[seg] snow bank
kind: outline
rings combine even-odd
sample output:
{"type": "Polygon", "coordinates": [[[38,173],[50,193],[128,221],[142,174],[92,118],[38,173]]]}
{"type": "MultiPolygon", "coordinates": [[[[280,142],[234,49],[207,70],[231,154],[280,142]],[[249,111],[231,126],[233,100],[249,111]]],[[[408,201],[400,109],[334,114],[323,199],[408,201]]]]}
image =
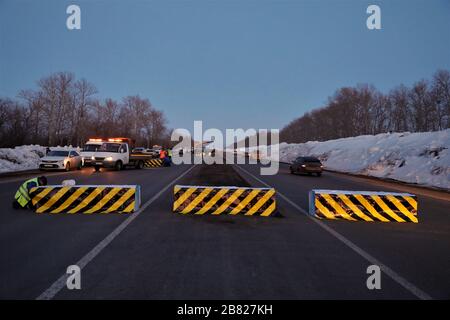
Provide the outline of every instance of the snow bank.
{"type": "Polygon", "coordinates": [[[0,172],[7,172],[29,170],[33,169],[37,169],[40,161],[40,158],[44,156],[46,148],[38,145],[27,145],[25,146],[19,146],[12,149],[10,148],[0,148],[0,172]]]}
{"type": "MultiPolygon", "coordinates": [[[[20,146],[13,148],[0,148],[0,173],[5,172],[11,172],[29,170],[38,169],[41,157],[45,156],[46,151],[46,147],[41,146],[37,145],[26,145],[24,146],[20,146]]],[[[58,146],[59,147],[51,147],[51,150],[75,150],[80,151],[79,148],[74,148],[71,146],[66,146],[62,147],[58,146]]]]}
{"type": "Polygon", "coordinates": [[[291,162],[298,156],[315,156],[322,160],[325,168],[336,171],[393,179],[405,182],[441,188],[450,189],[450,129],[442,131],[418,133],[389,133],[374,135],[369,135],[318,142],[317,141],[298,144],[289,144],[283,143],[279,144],[280,152],[280,161],[291,162]]]}

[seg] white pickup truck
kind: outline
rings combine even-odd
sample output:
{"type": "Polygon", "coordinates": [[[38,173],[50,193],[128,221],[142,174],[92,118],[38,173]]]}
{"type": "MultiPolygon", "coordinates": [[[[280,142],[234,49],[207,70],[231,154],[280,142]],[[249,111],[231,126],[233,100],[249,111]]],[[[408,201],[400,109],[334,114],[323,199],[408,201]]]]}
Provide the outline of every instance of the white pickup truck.
{"type": "Polygon", "coordinates": [[[128,138],[116,138],[100,139],[96,138],[94,139],[90,139],[85,145],[81,154],[83,158],[85,166],[93,166],[97,172],[101,167],[108,168],[113,168],[118,171],[126,167],[133,167],[137,169],[143,168],[145,160],[152,159],[151,155],[143,153],[131,153],[132,140],[128,138]]]}

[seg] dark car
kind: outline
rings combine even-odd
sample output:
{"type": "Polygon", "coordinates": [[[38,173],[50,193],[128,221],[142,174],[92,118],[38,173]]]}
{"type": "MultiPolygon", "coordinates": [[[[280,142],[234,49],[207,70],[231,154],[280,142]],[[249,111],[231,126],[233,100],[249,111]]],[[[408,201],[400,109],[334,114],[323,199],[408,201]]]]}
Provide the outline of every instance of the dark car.
{"type": "Polygon", "coordinates": [[[314,157],[299,157],[295,159],[295,160],[290,166],[290,171],[292,174],[299,173],[307,174],[311,175],[313,173],[317,174],[317,176],[321,176],[323,170],[323,166],[319,159],[314,157]]]}

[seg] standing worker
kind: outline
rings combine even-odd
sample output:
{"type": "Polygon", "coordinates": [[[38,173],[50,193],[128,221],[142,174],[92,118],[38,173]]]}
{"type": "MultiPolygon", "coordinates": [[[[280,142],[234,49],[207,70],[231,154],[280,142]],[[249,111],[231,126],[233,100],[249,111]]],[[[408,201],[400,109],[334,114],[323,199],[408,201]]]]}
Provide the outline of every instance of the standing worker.
{"type": "Polygon", "coordinates": [[[168,149],[168,155],[170,161],[172,157],[172,149],[168,149]]]}
{"type": "Polygon", "coordinates": [[[25,181],[19,188],[15,195],[14,200],[12,205],[14,209],[31,208],[31,202],[30,204],[31,199],[29,195],[29,191],[34,187],[43,186],[47,185],[47,179],[44,175],[39,177],[30,179],[25,181]]]}
{"type": "Polygon", "coordinates": [[[164,148],[161,148],[159,155],[160,160],[161,159],[164,159],[166,155],[164,148]]]}

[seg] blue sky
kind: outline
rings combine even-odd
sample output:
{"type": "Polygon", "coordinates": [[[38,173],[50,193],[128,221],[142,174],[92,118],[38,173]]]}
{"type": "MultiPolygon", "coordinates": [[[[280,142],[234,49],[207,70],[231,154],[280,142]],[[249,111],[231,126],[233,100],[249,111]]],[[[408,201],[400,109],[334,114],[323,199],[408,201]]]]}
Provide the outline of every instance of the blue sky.
{"type": "Polygon", "coordinates": [[[117,99],[127,95],[139,94],[150,99],[155,107],[164,111],[172,128],[191,128],[194,120],[203,120],[205,128],[280,128],[305,112],[324,104],[337,88],[362,83],[371,83],[384,92],[400,83],[410,84],[422,78],[430,78],[438,68],[450,69],[450,1],[442,0],[420,1],[366,1],[360,0],[332,1],[204,0],[180,1],[95,0],[87,1],[42,0],[36,1],[0,0],[0,96],[14,97],[20,89],[34,88],[38,79],[53,72],[62,71],[73,71],[78,78],[84,77],[96,85],[99,91],[99,98],[111,97],[117,99]],[[371,31],[366,28],[366,9],[369,4],[379,4],[382,14],[382,30],[371,31]],[[78,4],[81,8],[82,30],[69,31],[66,27],[66,9],[69,4],[78,4]]]}

